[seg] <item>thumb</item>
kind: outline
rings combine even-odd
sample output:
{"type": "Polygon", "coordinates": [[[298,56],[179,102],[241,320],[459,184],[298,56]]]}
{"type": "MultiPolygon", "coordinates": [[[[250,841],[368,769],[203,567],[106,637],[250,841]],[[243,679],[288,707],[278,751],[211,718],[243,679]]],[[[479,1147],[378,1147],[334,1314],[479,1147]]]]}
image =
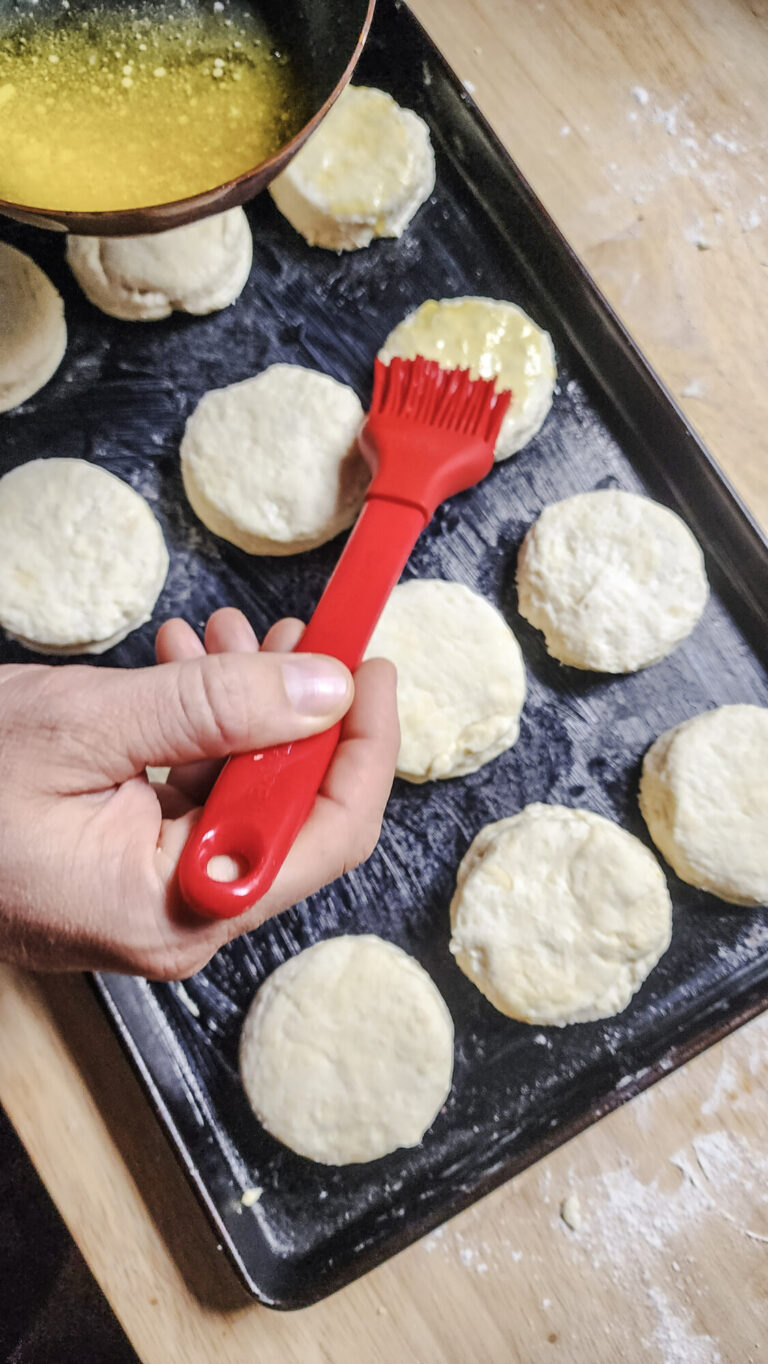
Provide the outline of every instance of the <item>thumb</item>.
{"type": "Polygon", "coordinates": [[[347,712],[355,690],[350,672],[338,660],[320,655],[293,653],[283,655],[264,652],[255,654],[217,654],[135,670],[94,671],[89,718],[92,725],[101,717],[105,724],[100,735],[100,767],[112,783],[121,782],[142,771],[146,765],[175,766],[210,758],[218,758],[305,737],[328,728],[347,712]]]}

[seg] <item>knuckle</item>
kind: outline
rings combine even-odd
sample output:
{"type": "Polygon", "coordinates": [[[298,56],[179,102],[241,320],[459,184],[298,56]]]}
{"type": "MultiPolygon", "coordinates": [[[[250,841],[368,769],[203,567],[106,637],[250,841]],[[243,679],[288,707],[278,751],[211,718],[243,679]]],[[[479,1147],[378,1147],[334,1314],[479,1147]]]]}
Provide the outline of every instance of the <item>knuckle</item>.
{"type": "Polygon", "coordinates": [[[189,738],[204,736],[213,747],[228,750],[240,741],[252,701],[244,674],[241,657],[223,654],[207,656],[204,667],[197,666],[183,671],[180,680],[181,716],[189,738]]]}

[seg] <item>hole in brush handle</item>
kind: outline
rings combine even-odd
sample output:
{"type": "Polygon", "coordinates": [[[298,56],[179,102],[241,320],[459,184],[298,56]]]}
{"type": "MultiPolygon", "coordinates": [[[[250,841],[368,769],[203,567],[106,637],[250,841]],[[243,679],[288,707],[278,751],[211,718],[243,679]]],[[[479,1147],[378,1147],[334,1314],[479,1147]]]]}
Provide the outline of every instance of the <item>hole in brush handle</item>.
{"type": "Polygon", "coordinates": [[[214,827],[193,832],[184,850],[179,866],[179,887],[184,900],[193,910],[207,917],[234,917],[244,912],[268,889],[271,879],[264,842],[255,825],[242,818],[218,820],[214,827]],[[264,884],[266,875],[270,880],[264,884]]]}
{"type": "Polygon", "coordinates": [[[228,883],[242,879],[248,870],[248,865],[245,859],[236,855],[224,854],[213,854],[207,863],[206,872],[210,879],[220,883],[228,883]]]}
{"type": "Polygon", "coordinates": [[[338,741],[340,724],[309,738],[230,759],[221,773],[183,851],[178,870],[179,889],[185,902],[196,912],[206,917],[231,918],[243,913],[268,892],[309,814],[338,741]]]}

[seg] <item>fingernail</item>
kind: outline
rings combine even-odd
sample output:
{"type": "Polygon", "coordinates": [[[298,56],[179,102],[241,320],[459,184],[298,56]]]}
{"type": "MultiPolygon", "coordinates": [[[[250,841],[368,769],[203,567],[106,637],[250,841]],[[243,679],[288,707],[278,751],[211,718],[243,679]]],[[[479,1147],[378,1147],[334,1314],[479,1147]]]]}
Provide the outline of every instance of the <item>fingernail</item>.
{"type": "Polygon", "coordinates": [[[349,674],[342,664],[331,658],[309,655],[298,655],[283,663],[282,667],[285,690],[292,707],[303,715],[318,716],[336,711],[349,694],[349,674]]]}

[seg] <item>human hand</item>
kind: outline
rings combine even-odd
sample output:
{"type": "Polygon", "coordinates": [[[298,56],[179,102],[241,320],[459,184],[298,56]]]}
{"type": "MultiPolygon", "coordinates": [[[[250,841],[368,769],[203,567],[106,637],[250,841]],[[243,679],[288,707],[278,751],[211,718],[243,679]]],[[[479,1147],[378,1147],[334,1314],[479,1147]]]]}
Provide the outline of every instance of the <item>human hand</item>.
{"type": "Polygon", "coordinates": [[[300,622],[282,621],[265,637],[261,650],[244,616],[227,608],[209,618],[203,645],[183,621],[168,621],[157,634],[158,667],[130,670],[78,666],[6,665],[0,674],[0,958],[37,969],[107,969],[166,979],[182,978],[198,971],[226,940],[252,928],[366,858],[375,846],[399,748],[394,670],[381,659],[362,664],[353,679],[338,661],[290,653],[302,631],[300,622]],[[192,914],[180,901],[175,875],[180,854],[222,759],[230,754],[304,737],[332,726],[343,715],[341,740],[309,818],[269,892],[239,919],[207,921],[192,914]],[[154,787],[145,776],[146,765],[172,767],[168,782],[154,787]]]}

